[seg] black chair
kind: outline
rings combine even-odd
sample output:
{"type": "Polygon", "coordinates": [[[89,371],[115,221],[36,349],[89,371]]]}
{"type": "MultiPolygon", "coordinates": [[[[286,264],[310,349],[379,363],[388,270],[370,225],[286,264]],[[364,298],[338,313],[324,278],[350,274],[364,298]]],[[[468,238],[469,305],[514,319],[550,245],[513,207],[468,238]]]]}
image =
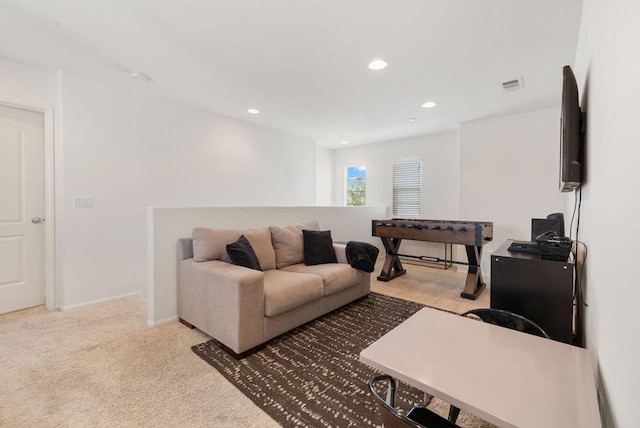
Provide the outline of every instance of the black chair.
{"type": "Polygon", "coordinates": [[[484,322],[500,326],[545,338],[550,338],[548,334],[538,325],[534,322],[523,316],[505,310],[486,308],[482,308],[480,309],[472,309],[460,315],[463,316],[475,315],[484,322]]]}
{"type": "Polygon", "coordinates": [[[446,428],[457,427],[456,423],[451,422],[430,410],[423,407],[414,407],[404,415],[398,413],[395,407],[395,393],[396,385],[395,381],[391,376],[385,375],[381,375],[373,378],[369,381],[369,388],[375,400],[385,428],[446,428]],[[375,385],[386,382],[386,389],[389,402],[382,397],[378,392],[375,385]]]}
{"type": "MultiPolygon", "coordinates": [[[[549,335],[538,325],[534,322],[523,316],[505,310],[486,308],[472,309],[460,315],[467,316],[473,315],[478,317],[484,322],[519,331],[541,337],[549,339],[549,335]]],[[[456,422],[460,409],[451,405],[448,418],[452,422],[456,422]]]]}

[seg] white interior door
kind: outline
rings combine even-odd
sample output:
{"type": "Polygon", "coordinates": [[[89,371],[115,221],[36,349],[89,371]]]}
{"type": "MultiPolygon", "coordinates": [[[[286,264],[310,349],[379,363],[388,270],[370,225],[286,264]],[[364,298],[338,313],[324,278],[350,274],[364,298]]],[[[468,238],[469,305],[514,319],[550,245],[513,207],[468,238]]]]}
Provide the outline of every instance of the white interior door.
{"type": "Polygon", "coordinates": [[[42,113],[35,112],[0,105],[0,314],[43,304],[45,303],[45,281],[44,250],[45,238],[44,215],[45,211],[44,194],[44,118],[42,113]]]}

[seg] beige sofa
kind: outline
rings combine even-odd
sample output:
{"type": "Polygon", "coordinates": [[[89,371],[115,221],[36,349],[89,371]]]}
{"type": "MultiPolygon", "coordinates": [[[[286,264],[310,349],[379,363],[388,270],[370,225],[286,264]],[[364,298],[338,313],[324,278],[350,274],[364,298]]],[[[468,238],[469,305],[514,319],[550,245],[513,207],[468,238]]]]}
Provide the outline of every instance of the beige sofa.
{"type": "Polygon", "coordinates": [[[178,244],[178,316],[184,324],[198,328],[220,342],[225,349],[238,358],[248,355],[269,340],[279,335],[368,294],[370,289],[370,274],[352,268],[346,261],[345,245],[333,244],[338,263],[330,263],[310,266],[305,265],[302,230],[320,230],[317,220],[307,222],[285,227],[274,226],[243,230],[194,228],[193,238],[182,238],[178,244]],[[255,270],[232,264],[225,245],[235,242],[242,234],[247,238],[255,252],[263,271],[255,270]]]}

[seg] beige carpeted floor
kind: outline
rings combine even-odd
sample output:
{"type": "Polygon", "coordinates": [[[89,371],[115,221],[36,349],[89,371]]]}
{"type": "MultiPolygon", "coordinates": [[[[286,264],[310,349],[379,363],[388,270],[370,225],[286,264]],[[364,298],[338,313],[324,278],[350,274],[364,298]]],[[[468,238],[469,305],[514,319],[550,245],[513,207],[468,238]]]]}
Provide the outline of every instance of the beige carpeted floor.
{"type": "MultiPolygon", "coordinates": [[[[191,351],[190,347],[208,339],[199,330],[191,330],[177,322],[153,328],[146,326],[146,301],[140,297],[129,297],[61,312],[49,312],[39,307],[0,316],[0,426],[17,427],[278,427],[276,423],[220,375],[191,351]]],[[[466,276],[453,270],[444,271],[407,265],[408,274],[387,283],[378,282],[373,275],[371,290],[459,312],[475,307],[488,306],[489,291],[485,290],[479,300],[473,301],[459,298],[466,276]]]]}

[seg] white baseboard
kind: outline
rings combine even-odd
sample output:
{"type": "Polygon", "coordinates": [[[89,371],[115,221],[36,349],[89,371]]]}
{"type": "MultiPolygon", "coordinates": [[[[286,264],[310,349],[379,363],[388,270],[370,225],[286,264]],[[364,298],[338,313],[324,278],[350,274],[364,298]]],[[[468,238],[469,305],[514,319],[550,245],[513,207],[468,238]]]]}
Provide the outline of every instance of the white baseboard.
{"type": "Polygon", "coordinates": [[[169,323],[174,322],[178,320],[178,316],[170,316],[172,317],[165,318],[161,320],[156,321],[152,321],[148,319],[147,320],[147,325],[150,327],[155,327],[160,325],[169,323]]]}
{"type": "Polygon", "coordinates": [[[143,297],[140,292],[134,292],[121,295],[113,296],[95,300],[75,304],[67,305],[63,305],[59,306],[59,310],[63,311],[82,307],[99,303],[101,303],[117,299],[134,296],[138,296],[143,297]]]}

